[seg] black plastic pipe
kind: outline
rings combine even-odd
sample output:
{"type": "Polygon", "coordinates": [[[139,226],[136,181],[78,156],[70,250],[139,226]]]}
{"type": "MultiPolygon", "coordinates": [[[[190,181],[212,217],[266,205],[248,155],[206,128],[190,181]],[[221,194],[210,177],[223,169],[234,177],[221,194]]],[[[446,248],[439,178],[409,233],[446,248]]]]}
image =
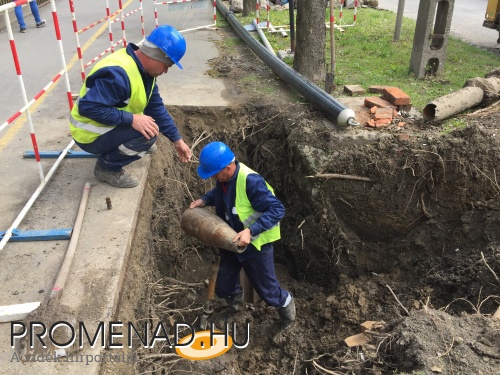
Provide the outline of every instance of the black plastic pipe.
{"type": "Polygon", "coordinates": [[[255,54],[281,78],[306,98],[306,99],[323,112],[340,126],[355,126],[359,125],[355,118],[355,112],[336,100],[316,85],[290,67],[275,55],[271,54],[265,47],[252,37],[249,33],[238,21],[232,12],[231,12],[223,5],[221,0],[216,0],[217,6],[219,10],[238,36],[246,43],[255,54]]]}

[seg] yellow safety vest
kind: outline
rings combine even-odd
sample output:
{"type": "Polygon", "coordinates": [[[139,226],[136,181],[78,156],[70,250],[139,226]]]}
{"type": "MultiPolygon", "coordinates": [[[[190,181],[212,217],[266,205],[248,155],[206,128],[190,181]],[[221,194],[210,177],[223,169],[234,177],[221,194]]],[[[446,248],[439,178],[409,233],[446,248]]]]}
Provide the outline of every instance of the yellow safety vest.
{"type": "MultiPolygon", "coordinates": [[[[235,205],[236,211],[240,220],[243,224],[244,228],[247,228],[259,218],[263,213],[254,210],[246,194],[246,180],[248,175],[256,172],[240,162],[239,165],[240,166],[237,178],[236,187],[236,192],[235,205]]],[[[270,229],[256,236],[252,237],[251,243],[256,249],[260,251],[262,245],[273,242],[280,239],[280,226],[279,223],[270,229]]],[[[274,196],[274,190],[266,181],[266,185],[274,196]]]]}
{"type": "MultiPolygon", "coordinates": [[[[138,67],[132,56],[127,53],[125,49],[121,49],[106,58],[95,65],[87,78],[99,69],[110,66],[119,66],[123,68],[127,74],[130,82],[131,90],[131,96],[126,102],[127,106],[117,109],[136,114],[142,114],[150,99],[155,83],[155,79],[153,79],[150,96],[146,98],[146,92],[142,78],[138,67]]],[[[70,128],[72,136],[77,142],[84,144],[91,143],[101,135],[111,131],[115,126],[106,125],[92,120],[79,114],[78,105],[78,100],[86,95],[87,89],[85,80],[79,94],[79,98],[74,105],[71,112],[70,123],[70,128]]]]}

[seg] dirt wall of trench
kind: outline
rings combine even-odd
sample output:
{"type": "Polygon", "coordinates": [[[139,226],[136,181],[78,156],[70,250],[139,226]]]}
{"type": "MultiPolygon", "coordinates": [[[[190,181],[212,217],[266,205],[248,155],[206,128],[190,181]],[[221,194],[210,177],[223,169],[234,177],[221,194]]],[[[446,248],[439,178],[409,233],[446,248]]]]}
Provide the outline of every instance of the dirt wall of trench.
{"type": "MultiPolygon", "coordinates": [[[[261,303],[249,305],[237,316],[229,316],[224,301],[218,301],[213,320],[221,324],[229,319],[252,325],[251,345],[245,350],[234,350],[210,361],[192,361],[160,356],[173,351],[165,347],[138,353],[139,361],[134,368],[120,369],[117,373],[179,373],[186,370],[204,374],[254,373],[269,374],[288,372],[321,374],[323,369],[361,373],[420,371],[431,373],[432,366],[438,366],[444,374],[492,373],[499,372],[498,325],[489,318],[499,304],[499,286],[492,273],[500,274],[500,220],[499,189],[496,169],[500,156],[496,139],[490,129],[477,125],[444,136],[435,128],[414,127],[409,141],[400,142],[397,134],[372,132],[362,129],[338,130],[313,109],[298,103],[284,111],[278,106],[255,102],[233,108],[200,108],[179,107],[170,109],[186,138],[201,141],[194,149],[195,160],[204,144],[213,140],[223,140],[235,150],[237,158],[260,172],[274,188],[288,211],[282,222],[282,238],[275,246],[277,272],[282,285],[295,295],[299,322],[281,349],[271,346],[269,337],[279,324],[276,312],[261,303]],[[359,324],[368,320],[385,321],[384,328],[363,347],[348,349],[343,339],[360,331],[359,324]],[[343,176],[308,178],[318,174],[334,174],[343,176]]],[[[213,186],[211,181],[202,181],[195,174],[196,163],[179,164],[170,144],[162,139],[158,153],[153,155],[146,194],[121,312],[130,320],[147,318],[153,321],[196,321],[206,298],[206,282],[212,250],[185,235],[179,227],[180,217],[191,201],[213,186]]],[[[117,370],[107,366],[103,373],[117,370]]]]}

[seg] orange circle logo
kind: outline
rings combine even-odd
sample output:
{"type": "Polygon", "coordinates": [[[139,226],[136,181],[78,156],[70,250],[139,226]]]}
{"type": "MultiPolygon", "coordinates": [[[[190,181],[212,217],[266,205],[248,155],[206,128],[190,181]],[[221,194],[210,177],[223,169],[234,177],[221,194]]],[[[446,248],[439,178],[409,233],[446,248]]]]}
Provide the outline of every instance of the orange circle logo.
{"type": "MultiPolygon", "coordinates": [[[[175,349],[178,355],[187,359],[194,360],[204,360],[214,358],[223,354],[229,350],[232,347],[233,343],[232,337],[228,335],[224,336],[220,335],[213,337],[213,346],[211,345],[210,330],[204,330],[206,331],[195,332],[195,336],[193,341],[192,335],[188,335],[179,340],[178,344],[185,344],[191,342],[191,344],[187,346],[177,346],[175,349]],[[227,336],[227,346],[225,343],[227,336]]],[[[213,331],[214,334],[221,334],[221,331],[213,331]]]]}

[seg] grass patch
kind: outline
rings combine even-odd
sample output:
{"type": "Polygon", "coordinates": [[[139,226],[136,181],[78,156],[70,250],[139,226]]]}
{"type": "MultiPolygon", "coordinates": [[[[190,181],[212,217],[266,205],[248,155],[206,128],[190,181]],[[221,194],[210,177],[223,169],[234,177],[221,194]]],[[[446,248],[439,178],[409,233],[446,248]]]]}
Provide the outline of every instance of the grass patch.
{"type": "Polygon", "coordinates": [[[230,50],[235,47],[240,46],[243,42],[237,37],[233,37],[235,38],[227,38],[222,41],[222,45],[230,50]]]}
{"type": "MultiPolygon", "coordinates": [[[[357,84],[365,88],[374,85],[386,85],[397,86],[410,95],[414,107],[421,111],[428,103],[436,98],[459,90],[468,78],[483,77],[486,73],[500,65],[500,55],[470,45],[458,39],[450,37],[444,62],[444,71],[441,75],[417,79],[409,68],[416,22],[408,18],[403,18],[400,39],[394,43],[393,39],[396,16],[394,12],[369,8],[362,8],[357,10],[357,21],[355,27],[345,27],[343,32],[335,29],[335,51],[336,59],[335,80],[336,88],[332,95],[338,97],[344,95],[343,86],[357,84]]],[[[290,49],[290,40],[276,33],[265,33],[274,51],[290,49]]],[[[289,11],[270,11],[270,20],[273,25],[289,25],[289,11]]],[[[327,30],[325,55],[328,72],[330,64],[330,45],[329,30],[327,30]]],[[[353,20],[353,10],[343,10],[342,24],[350,24],[353,20]]],[[[249,25],[255,17],[255,13],[243,18],[240,14],[234,14],[242,25],[249,25]]],[[[267,16],[265,10],[260,12],[260,22],[266,21],[267,16]]],[[[329,10],[325,10],[325,21],[329,20],[329,10]]],[[[334,19],[339,23],[338,8],[334,19]]],[[[286,63],[292,66],[293,62],[287,59],[286,63]]]]}
{"type": "Polygon", "coordinates": [[[462,129],[466,128],[468,126],[466,120],[463,118],[454,118],[446,120],[445,120],[442,126],[443,132],[442,130],[442,134],[446,134],[451,132],[455,130],[462,129]]]}

